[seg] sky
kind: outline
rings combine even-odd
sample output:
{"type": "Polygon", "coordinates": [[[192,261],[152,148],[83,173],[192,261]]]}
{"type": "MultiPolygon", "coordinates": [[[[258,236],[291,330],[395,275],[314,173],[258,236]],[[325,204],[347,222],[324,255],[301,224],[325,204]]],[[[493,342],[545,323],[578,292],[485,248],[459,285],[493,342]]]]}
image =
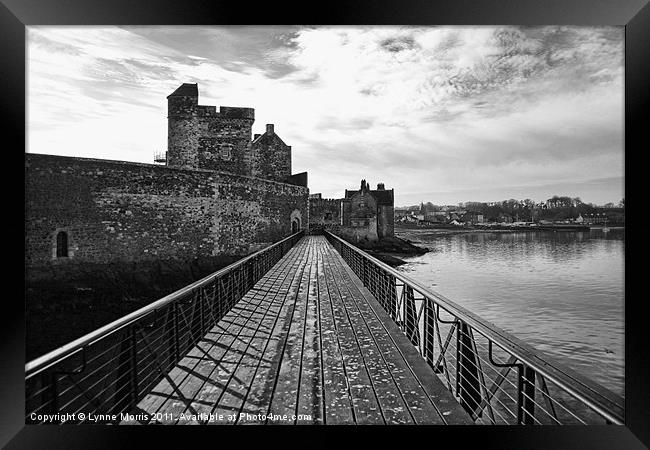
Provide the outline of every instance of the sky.
{"type": "Polygon", "coordinates": [[[498,201],[512,198],[542,201],[556,195],[579,197],[586,203],[618,203],[624,196],[624,27],[439,27],[431,27],[165,26],[145,27],[27,26],[27,152],[152,163],[154,153],[167,150],[167,96],[183,83],[198,83],[200,105],[254,107],[253,133],[264,133],[266,123],[275,123],[275,131],[292,149],[292,172],[308,171],[310,192],[337,199],[366,179],[372,187],[381,182],[394,189],[396,207],[429,202],[442,205],[470,201],[498,201]]]}

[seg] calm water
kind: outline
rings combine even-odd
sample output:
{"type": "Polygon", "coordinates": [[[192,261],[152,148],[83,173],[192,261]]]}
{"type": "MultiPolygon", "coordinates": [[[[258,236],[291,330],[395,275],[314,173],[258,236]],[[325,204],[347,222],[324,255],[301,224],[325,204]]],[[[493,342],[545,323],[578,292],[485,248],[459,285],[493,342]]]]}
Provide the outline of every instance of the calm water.
{"type": "Polygon", "coordinates": [[[397,268],[421,283],[482,317],[620,395],[624,394],[624,229],[612,229],[608,232],[593,228],[590,232],[500,233],[474,233],[434,236],[419,230],[402,236],[435,250],[424,255],[405,259],[408,263],[397,268]]]}

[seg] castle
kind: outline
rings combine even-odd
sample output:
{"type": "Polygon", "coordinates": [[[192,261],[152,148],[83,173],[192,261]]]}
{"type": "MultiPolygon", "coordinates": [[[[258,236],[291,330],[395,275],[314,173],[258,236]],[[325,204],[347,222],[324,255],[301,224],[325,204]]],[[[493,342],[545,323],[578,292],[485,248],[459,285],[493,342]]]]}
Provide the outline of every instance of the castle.
{"type": "Polygon", "coordinates": [[[386,190],[384,183],[379,183],[376,190],[371,190],[369,185],[364,178],[358,190],[345,190],[344,199],[323,199],[321,194],[310,194],[310,213],[309,217],[310,229],[314,230],[321,229],[328,229],[354,242],[365,240],[376,241],[386,237],[394,237],[394,189],[386,190]]]}
{"type": "Polygon", "coordinates": [[[204,106],[198,104],[198,85],[185,83],[168,96],[168,147],[165,165],[36,154],[26,154],[26,229],[25,254],[28,273],[51,274],[69,267],[72,271],[88,263],[136,263],[151,260],[190,260],[203,257],[242,256],[260,249],[308,225],[308,202],[307,173],[291,175],[291,148],[275,133],[273,124],[266,125],[266,133],[252,136],[255,110],[248,108],[204,106]]]}
{"type": "Polygon", "coordinates": [[[194,168],[219,171],[302,186],[307,186],[307,174],[303,173],[291,176],[291,147],[285,144],[275,132],[273,124],[267,124],[265,134],[257,134],[251,139],[254,120],[254,109],[248,108],[221,106],[218,112],[215,106],[198,105],[198,85],[185,83],[167,97],[168,103],[168,138],[167,165],[171,167],[194,168]]]}

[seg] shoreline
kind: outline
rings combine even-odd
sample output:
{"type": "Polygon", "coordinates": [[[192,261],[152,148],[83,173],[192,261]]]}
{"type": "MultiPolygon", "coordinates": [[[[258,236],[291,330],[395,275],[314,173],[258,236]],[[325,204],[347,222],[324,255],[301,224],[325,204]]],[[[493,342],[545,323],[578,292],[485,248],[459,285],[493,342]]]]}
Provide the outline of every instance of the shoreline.
{"type": "Polygon", "coordinates": [[[487,227],[471,228],[435,228],[413,227],[395,227],[395,235],[403,239],[403,236],[409,233],[417,234],[440,235],[448,235],[468,233],[504,233],[537,232],[587,232],[591,230],[601,230],[605,228],[618,230],[626,228],[623,226],[611,226],[607,227],[599,225],[592,226],[585,230],[565,228],[560,227],[556,228],[521,228],[496,227],[492,228],[487,227]]]}

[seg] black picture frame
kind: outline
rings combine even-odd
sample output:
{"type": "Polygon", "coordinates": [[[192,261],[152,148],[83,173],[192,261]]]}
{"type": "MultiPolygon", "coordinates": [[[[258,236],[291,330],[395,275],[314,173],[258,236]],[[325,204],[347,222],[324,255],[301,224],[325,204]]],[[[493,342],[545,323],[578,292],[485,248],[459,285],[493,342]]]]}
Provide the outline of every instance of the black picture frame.
{"type": "MultiPolygon", "coordinates": [[[[635,449],[650,445],[649,353],[647,347],[645,295],[635,295],[633,287],[640,283],[633,270],[635,255],[645,255],[637,231],[642,226],[633,219],[640,207],[639,179],[633,172],[644,168],[634,160],[643,155],[649,100],[650,57],[650,7],[647,0],[452,0],[442,3],[423,0],[415,1],[363,0],[292,5],[273,2],[256,5],[245,2],[161,0],[157,2],[82,0],[0,0],[0,28],[1,40],[0,83],[2,87],[2,139],[7,172],[25,164],[20,149],[26,142],[25,107],[25,27],[32,25],[146,25],[305,24],[442,25],[625,25],[625,191],[627,214],[626,241],[634,244],[626,246],[625,320],[626,426],[542,427],[427,427],[409,428],[405,436],[399,432],[400,444],[448,445],[473,441],[482,448],[554,448],[635,449]]],[[[21,255],[9,259],[7,252],[5,259],[17,274],[5,274],[18,292],[5,291],[0,364],[0,398],[4,407],[0,420],[0,443],[7,448],[110,448],[170,446],[200,447],[200,438],[213,447],[228,437],[239,439],[234,445],[252,446],[251,436],[261,437],[263,445],[304,446],[309,442],[279,436],[279,429],[226,430],[222,427],[164,427],[48,426],[24,425],[24,285],[19,285],[21,255]]],[[[16,202],[5,209],[13,219],[15,228],[8,236],[19,236],[25,220],[15,211],[25,211],[14,181],[5,185],[6,200],[16,202]]],[[[396,428],[372,427],[349,432],[349,428],[335,428],[351,439],[394,437],[396,428]]],[[[329,442],[340,446],[339,436],[329,442]]],[[[292,427],[291,436],[300,431],[292,427]]]]}

